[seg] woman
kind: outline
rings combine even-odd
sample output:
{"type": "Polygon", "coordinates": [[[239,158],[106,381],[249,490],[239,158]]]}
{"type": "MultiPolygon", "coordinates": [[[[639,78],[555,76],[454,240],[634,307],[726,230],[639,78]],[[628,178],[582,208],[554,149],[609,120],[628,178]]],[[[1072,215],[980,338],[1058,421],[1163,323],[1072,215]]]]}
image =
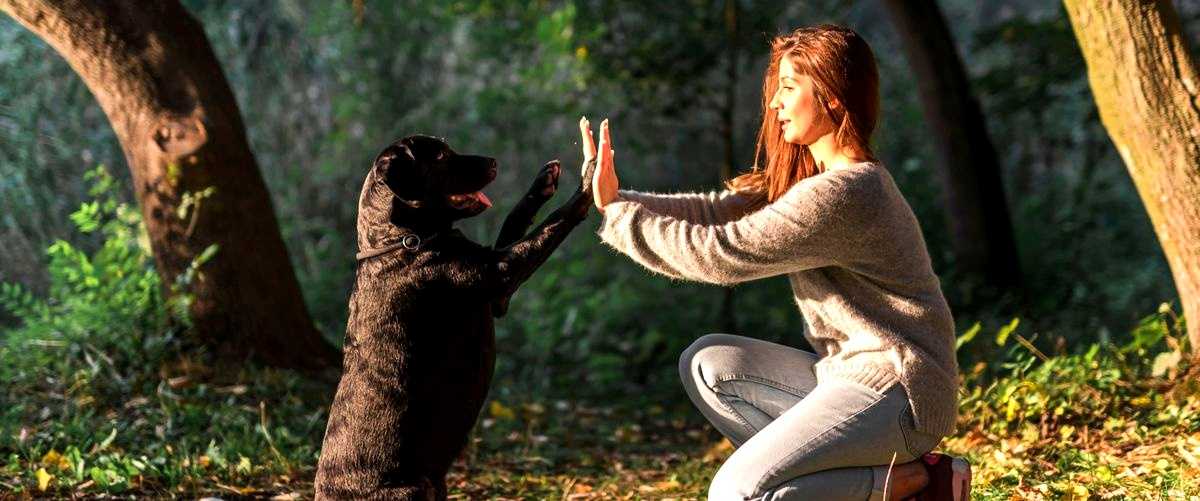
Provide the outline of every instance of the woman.
{"type": "MultiPolygon", "coordinates": [[[[868,145],[878,114],[878,76],[869,44],[848,28],[826,25],[798,30],[775,39],[764,85],[764,110],[754,169],[736,178],[720,193],[667,195],[618,190],[607,120],[602,124],[598,163],[593,183],[595,204],[605,218],[599,234],[603,241],[651,270],[671,277],[727,285],[786,273],[807,327],[805,334],[817,354],[754,339],[723,334],[704,335],[685,350],[679,364],[686,392],[707,419],[738,448],[716,473],[708,499],[900,499],[916,495],[928,499],[966,499],[970,472],[964,461],[929,452],[955,428],[958,382],[952,317],[932,268],[917,220],[886,169],[873,155],[868,145]]],[[[587,119],[581,120],[585,157],[596,155],[587,119]]]]}

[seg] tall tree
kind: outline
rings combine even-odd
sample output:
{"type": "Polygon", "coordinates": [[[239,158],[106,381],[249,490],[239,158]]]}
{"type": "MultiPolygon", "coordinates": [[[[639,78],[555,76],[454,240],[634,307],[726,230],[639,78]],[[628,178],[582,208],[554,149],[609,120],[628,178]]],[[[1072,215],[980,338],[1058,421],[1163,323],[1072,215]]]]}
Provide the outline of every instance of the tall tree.
{"type": "Polygon", "coordinates": [[[938,156],[938,176],[942,185],[951,239],[958,267],[996,289],[1018,291],[1021,283],[1019,262],[997,154],[989,136],[980,105],[973,96],[967,75],[944,17],[935,0],[884,0],[884,5],[900,37],[905,52],[914,72],[923,108],[937,146],[938,156]]]}
{"type": "Polygon", "coordinates": [[[176,0],[91,2],[83,0],[0,0],[0,9],[52,46],[82,78],[105,112],[124,151],[148,233],[157,269],[169,294],[178,294],[177,277],[188,276],[189,312],[197,334],[223,359],[236,360],[250,356],[272,365],[310,369],[324,368],[336,362],[337,354],[313,326],[280,235],[272,204],[250,148],[236,101],[201,26],[176,0]]]}
{"type": "Polygon", "coordinates": [[[1172,272],[1188,325],[1188,335],[1195,354],[1200,346],[1200,78],[1185,39],[1177,12],[1169,0],[1063,0],[1087,64],[1089,81],[1102,121],[1127,168],[1146,208],[1172,272]]]}

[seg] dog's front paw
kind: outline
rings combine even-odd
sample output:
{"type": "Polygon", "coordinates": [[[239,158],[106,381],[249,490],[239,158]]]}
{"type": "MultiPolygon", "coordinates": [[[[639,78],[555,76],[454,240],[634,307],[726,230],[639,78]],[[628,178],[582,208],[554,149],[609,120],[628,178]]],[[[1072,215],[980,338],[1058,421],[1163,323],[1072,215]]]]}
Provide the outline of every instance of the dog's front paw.
{"type": "Polygon", "coordinates": [[[559,161],[553,160],[543,166],[536,177],[529,191],[530,196],[535,194],[541,197],[548,198],[552,197],[556,192],[561,169],[559,161]]]}

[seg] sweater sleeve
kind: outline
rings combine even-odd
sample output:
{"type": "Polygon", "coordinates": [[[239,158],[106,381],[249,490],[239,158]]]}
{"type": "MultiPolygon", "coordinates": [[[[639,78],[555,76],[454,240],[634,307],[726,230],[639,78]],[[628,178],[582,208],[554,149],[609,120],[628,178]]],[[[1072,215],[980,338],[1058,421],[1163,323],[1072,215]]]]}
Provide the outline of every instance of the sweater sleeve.
{"type": "Polygon", "coordinates": [[[637,202],[653,212],[698,224],[722,224],[740,219],[758,206],[760,197],[754,195],[731,190],[715,191],[704,193],[680,193],[666,194],[625,190],[619,190],[618,199],[637,202]]]}
{"type": "Polygon", "coordinates": [[[605,207],[603,223],[598,233],[604,242],[651,270],[675,278],[725,285],[835,264],[848,245],[855,245],[854,228],[848,228],[856,200],[846,189],[847,183],[810,179],[799,183],[773,203],[738,220],[721,224],[701,224],[654,212],[639,203],[618,200],[605,207]]]}

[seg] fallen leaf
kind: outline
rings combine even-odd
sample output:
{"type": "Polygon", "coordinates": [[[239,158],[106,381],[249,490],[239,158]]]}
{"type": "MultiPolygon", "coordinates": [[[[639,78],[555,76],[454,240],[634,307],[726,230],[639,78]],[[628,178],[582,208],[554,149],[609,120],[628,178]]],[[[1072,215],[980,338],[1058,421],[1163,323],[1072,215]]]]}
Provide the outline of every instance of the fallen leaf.
{"type": "Polygon", "coordinates": [[[705,462],[722,461],[733,449],[732,443],[727,439],[723,439],[709,448],[705,453],[702,459],[705,462]]]}
{"type": "Polygon", "coordinates": [[[43,468],[39,468],[36,472],[36,477],[38,485],[38,489],[41,491],[45,491],[48,487],[50,482],[54,477],[54,475],[50,474],[43,468]]]}
{"type": "Polygon", "coordinates": [[[502,420],[511,420],[515,419],[515,412],[510,408],[505,406],[498,401],[494,400],[489,404],[489,413],[494,418],[502,420]]]}

